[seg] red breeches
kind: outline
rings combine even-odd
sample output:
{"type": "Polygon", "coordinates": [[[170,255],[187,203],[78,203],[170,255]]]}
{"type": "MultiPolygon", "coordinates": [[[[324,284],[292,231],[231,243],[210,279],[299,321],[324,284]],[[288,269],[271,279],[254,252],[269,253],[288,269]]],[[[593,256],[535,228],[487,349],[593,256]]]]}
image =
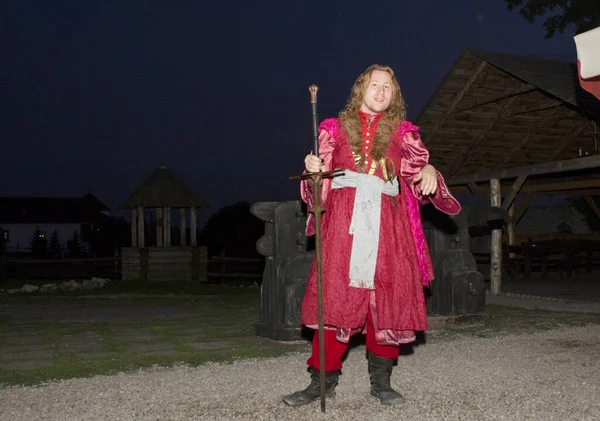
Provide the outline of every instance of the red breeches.
{"type": "MultiPolygon", "coordinates": [[[[336,330],[325,329],[324,334],[324,348],[325,372],[340,370],[342,369],[342,357],[348,348],[348,344],[341,342],[336,339],[336,330]]],[[[366,350],[382,358],[393,359],[397,359],[399,355],[399,345],[381,345],[376,342],[374,329],[370,310],[368,311],[367,321],[366,350]]],[[[318,331],[315,331],[312,343],[312,355],[307,361],[308,366],[317,370],[320,370],[319,349],[319,336],[318,331]]]]}

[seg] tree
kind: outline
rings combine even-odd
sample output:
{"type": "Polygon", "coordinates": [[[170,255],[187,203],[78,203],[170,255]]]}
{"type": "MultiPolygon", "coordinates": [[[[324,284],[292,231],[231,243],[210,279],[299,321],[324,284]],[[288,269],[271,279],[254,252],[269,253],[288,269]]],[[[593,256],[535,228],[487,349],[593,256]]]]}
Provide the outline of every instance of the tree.
{"type": "Polygon", "coordinates": [[[47,251],[47,241],[46,234],[40,230],[38,225],[34,231],[30,240],[30,246],[33,257],[41,257],[45,255],[47,251]]]}
{"type": "Polygon", "coordinates": [[[62,253],[62,248],[59,236],[57,230],[54,230],[52,234],[51,235],[48,246],[48,251],[51,256],[55,258],[60,258],[62,253]]]}
{"type": "Polygon", "coordinates": [[[79,240],[84,243],[88,243],[89,249],[93,253],[97,253],[97,239],[98,229],[92,224],[82,224],[80,227],[80,236],[79,240]]]}
{"type": "Polygon", "coordinates": [[[519,7],[519,14],[531,24],[538,18],[546,17],[544,21],[544,27],[546,31],[545,38],[549,39],[553,37],[557,31],[563,33],[569,27],[574,27],[576,33],[585,32],[600,26],[600,0],[504,0],[510,12],[519,7]]]}
{"type": "Polygon", "coordinates": [[[207,221],[199,237],[199,243],[207,245],[209,256],[213,256],[223,254],[232,257],[260,257],[256,250],[256,242],[264,233],[264,222],[255,217],[250,211],[250,204],[246,202],[239,202],[222,208],[207,221]]]}
{"type": "Polygon", "coordinates": [[[93,224],[82,224],[80,227],[80,241],[89,245],[90,252],[96,257],[112,257],[115,251],[130,241],[130,229],[128,223],[122,218],[118,219],[106,217],[93,224]]]}
{"type": "Polygon", "coordinates": [[[67,243],[67,249],[69,253],[70,256],[75,257],[79,257],[82,253],[81,243],[80,241],[79,234],[77,230],[75,230],[72,237],[71,238],[67,243]]]}

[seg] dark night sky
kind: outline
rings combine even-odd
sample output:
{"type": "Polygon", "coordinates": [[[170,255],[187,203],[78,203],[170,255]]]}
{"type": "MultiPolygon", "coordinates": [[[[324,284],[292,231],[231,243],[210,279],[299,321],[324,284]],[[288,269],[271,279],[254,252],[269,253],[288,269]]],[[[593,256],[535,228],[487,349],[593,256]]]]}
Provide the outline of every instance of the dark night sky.
{"type": "Polygon", "coordinates": [[[307,88],[312,82],[320,85],[319,118],[334,116],[347,99],[351,85],[360,72],[374,62],[391,65],[397,73],[409,108],[409,117],[414,119],[465,47],[562,60],[575,60],[576,54],[571,32],[545,41],[542,23],[528,24],[515,12],[508,12],[502,0],[436,0],[372,2],[356,1],[227,1],[201,0],[155,1],[8,0],[0,5],[0,157],[0,196],[80,196],[91,191],[113,209],[163,161],[213,206],[199,214],[200,221],[235,200],[262,201],[297,199],[298,185],[287,178],[302,171],[302,159],[311,146],[310,106],[307,88]]]}

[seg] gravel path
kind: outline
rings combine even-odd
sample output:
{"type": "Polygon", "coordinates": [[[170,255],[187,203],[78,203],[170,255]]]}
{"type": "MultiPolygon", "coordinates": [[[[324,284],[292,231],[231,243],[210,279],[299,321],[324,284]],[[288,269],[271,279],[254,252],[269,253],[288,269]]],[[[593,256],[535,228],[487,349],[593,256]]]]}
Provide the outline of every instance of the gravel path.
{"type": "Polygon", "coordinates": [[[211,364],[195,368],[180,367],[57,382],[38,387],[15,387],[0,389],[0,420],[20,421],[51,420],[290,420],[537,420],[600,420],[600,324],[580,328],[565,328],[525,335],[498,336],[490,338],[466,337],[438,338],[415,348],[413,355],[402,357],[394,373],[393,382],[405,395],[407,403],[399,407],[384,407],[368,395],[369,387],[363,347],[354,348],[347,359],[336,399],[328,400],[327,414],[321,414],[318,402],[304,407],[292,408],[285,406],[280,399],[282,395],[304,387],[308,380],[304,364],[308,354],[299,354],[268,360],[242,360],[231,365],[211,364]]]}
{"type": "Polygon", "coordinates": [[[600,302],[569,300],[519,294],[513,294],[509,293],[496,296],[486,295],[486,304],[496,304],[511,307],[516,307],[528,309],[537,309],[561,312],[565,311],[570,312],[595,313],[600,314],[600,302]]]}

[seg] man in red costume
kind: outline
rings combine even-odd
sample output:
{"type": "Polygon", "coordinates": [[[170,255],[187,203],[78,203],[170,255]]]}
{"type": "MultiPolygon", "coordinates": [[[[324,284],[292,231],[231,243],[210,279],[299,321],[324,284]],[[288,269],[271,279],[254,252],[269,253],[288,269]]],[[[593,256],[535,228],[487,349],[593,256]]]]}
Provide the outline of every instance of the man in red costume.
{"type": "MultiPolygon", "coordinates": [[[[372,394],[384,404],[403,404],[404,398],[390,386],[392,368],[399,355],[399,344],[415,341],[415,331],[425,331],[428,327],[423,287],[433,278],[432,266],[420,219],[419,205],[429,201],[445,213],[453,215],[460,211],[460,205],[449,192],[440,173],[428,163],[429,155],[418,134],[418,128],[406,120],[406,111],[399,85],[391,68],[373,64],[355,82],[348,103],[337,119],[326,119],[319,126],[319,156],[307,155],[304,162],[307,172],[344,168],[344,174],[323,181],[321,200],[325,208],[322,221],[323,299],[324,304],[326,396],[333,397],[342,367],[342,356],[347,351],[350,335],[365,332],[372,394]]],[[[312,381],[306,389],[284,397],[284,403],[293,406],[306,404],[320,398],[319,335],[315,333],[312,345],[312,355],[307,361],[312,381]]],[[[302,306],[302,324],[317,330],[316,261],[311,270],[302,306]]],[[[308,180],[301,182],[302,199],[312,207],[313,192],[308,180]]],[[[314,235],[314,220],[309,214],[306,235],[314,235]]]]}

